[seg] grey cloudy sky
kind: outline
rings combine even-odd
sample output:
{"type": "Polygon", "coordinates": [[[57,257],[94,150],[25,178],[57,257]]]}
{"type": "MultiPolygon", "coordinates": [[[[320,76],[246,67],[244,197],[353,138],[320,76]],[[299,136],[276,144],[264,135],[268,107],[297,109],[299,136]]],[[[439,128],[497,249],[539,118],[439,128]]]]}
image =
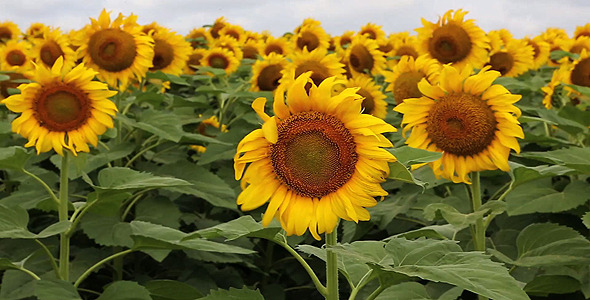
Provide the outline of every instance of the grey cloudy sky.
{"type": "Polygon", "coordinates": [[[304,18],[311,17],[321,21],[324,28],[332,35],[338,35],[347,30],[359,31],[360,27],[370,22],[380,25],[388,33],[403,31],[411,31],[422,26],[421,17],[433,22],[449,9],[457,9],[462,8],[468,11],[467,18],[475,19],[478,26],[487,31],[494,29],[507,28],[518,38],[528,35],[537,35],[549,27],[557,27],[565,29],[571,35],[576,27],[590,22],[590,0],[541,0],[529,1],[507,0],[488,0],[484,1],[466,0],[274,0],[224,0],[210,1],[188,0],[110,0],[94,1],[72,0],[0,0],[0,22],[9,20],[17,23],[23,31],[33,22],[41,22],[45,24],[60,27],[64,30],[77,29],[89,23],[89,18],[98,18],[103,7],[117,15],[120,12],[127,16],[131,13],[138,15],[138,20],[142,25],[155,21],[182,34],[188,33],[192,28],[213,23],[217,17],[224,16],[230,23],[240,25],[246,29],[256,31],[269,30],[275,35],[281,35],[294,29],[304,18]]]}

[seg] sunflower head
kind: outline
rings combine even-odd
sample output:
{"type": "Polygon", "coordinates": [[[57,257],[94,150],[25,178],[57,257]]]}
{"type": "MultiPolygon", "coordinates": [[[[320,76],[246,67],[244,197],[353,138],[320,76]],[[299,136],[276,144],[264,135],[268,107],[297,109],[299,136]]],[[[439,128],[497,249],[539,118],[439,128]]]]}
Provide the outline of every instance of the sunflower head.
{"type": "Polygon", "coordinates": [[[397,104],[402,103],[405,99],[414,98],[420,98],[422,94],[418,88],[418,84],[422,79],[426,79],[430,84],[436,84],[438,79],[438,75],[440,71],[440,64],[434,59],[428,58],[425,54],[415,59],[410,56],[403,56],[397,65],[393,68],[392,72],[384,72],[385,77],[385,81],[389,83],[387,89],[393,93],[394,99],[397,104]]]}
{"type": "Polygon", "coordinates": [[[32,54],[36,62],[51,68],[58,57],[63,56],[64,58],[64,69],[70,69],[76,64],[76,55],[74,51],[70,46],[69,40],[67,36],[63,35],[59,29],[52,30],[46,30],[41,38],[38,38],[33,41],[33,47],[32,54]]]}
{"type": "Polygon", "coordinates": [[[385,38],[385,33],[382,28],[383,27],[374,23],[367,23],[361,27],[360,32],[359,30],[359,35],[365,35],[369,38],[375,40],[380,40],[385,38]]]}
{"type": "Polygon", "coordinates": [[[250,80],[250,89],[253,91],[274,91],[279,86],[282,75],[282,71],[289,63],[285,57],[272,52],[269,56],[263,56],[261,60],[256,61],[252,67],[252,76],[250,80]]]}
{"type": "Polygon", "coordinates": [[[582,26],[577,26],[575,31],[574,34],[574,38],[576,39],[582,36],[585,36],[590,37],[590,23],[588,23],[582,26]]]}
{"type": "Polygon", "coordinates": [[[152,62],[153,66],[148,70],[153,71],[161,71],[165,73],[176,75],[180,75],[185,67],[193,48],[191,47],[190,43],[185,40],[183,36],[178,34],[163,27],[161,27],[151,35],[154,41],[154,53],[152,62]]]}
{"type": "Polygon", "coordinates": [[[33,66],[32,63],[33,56],[31,50],[31,43],[24,41],[8,40],[5,45],[0,48],[0,64],[3,70],[12,71],[23,73],[31,70],[33,66]]]}
{"type": "Polygon", "coordinates": [[[363,97],[362,108],[362,113],[372,115],[381,119],[385,119],[387,112],[387,103],[385,100],[386,96],[380,89],[381,87],[376,84],[372,77],[365,75],[359,75],[347,80],[346,87],[351,88],[358,88],[357,94],[361,95],[363,97]]]}
{"type": "Polygon", "coordinates": [[[210,35],[214,38],[219,38],[219,31],[224,27],[229,24],[225,18],[226,17],[220,16],[222,17],[217,18],[209,30],[210,35]]]}
{"type": "Polygon", "coordinates": [[[240,43],[243,43],[246,39],[246,35],[244,30],[241,26],[233,24],[228,24],[222,28],[219,32],[220,37],[221,36],[226,36],[230,37],[234,39],[240,43]]]}
{"type": "Polygon", "coordinates": [[[200,64],[203,66],[209,66],[214,68],[223,69],[225,70],[226,74],[230,74],[236,71],[240,64],[237,58],[229,50],[222,48],[213,48],[206,51],[201,59],[200,64]]]}
{"type": "Polygon", "coordinates": [[[198,68],[201,64],[201,60],[205,55],[207,51],[206,49],[200,48],[195,48],[189,56],[187,62],[184,72],[186,74],[194,74],[198,68]]]}
{"type": "Polygon", "coordinates": [[[303,25],[292,39],[294,42],[294,48],[300,51],[306,50],[308,51],[312,51],[316,49],[327,50],[329,46],[330,37],[321,26],[317,25],[303,25]]]}
{"type": "Polygon", "coordinates": [[[489,45],[489,40],[484,31],[477,27],[472,19],[463,20],[467,12],[460,9],[455,12],[452,10],[447,11],[436,23],[432,23],[422,18],[423,27],[416,29],[418,33],[419,46],[423,52],[436,59],[443,64],[451,63],[459,67],[469,64],[475,67],[480,67],[486,62],[489,45]]]}
{"type": "Polygon", "coordinates": [[[33,40],[39,38],[43,38],[45,32],[50,31],[50,28],[44,24],[40,23],[36,22],[38,23],[32,23],[29,27],[24,34],[24,38],[28,40],[33,40]]]}
{"type": "Polygon", "coordinates": [[[353,75],[360,74],[377,74],[381,73],[385,66],[385,59],[382,52],[378,50],[379,46],[377,42],[363,35],[358,35],[354,37],[345,54],[348,64],[353,75]]]}
{"type": "Polygon", "coordinates": [[[489,62],[486,64],[490,66],[490,70],[495,70],[501,73],[502,76],[509,77],[515,77],[520,75],[532,68],[534,65],[534,49],[524,40],[513,39],[513,40],[508,41],[502,49],[498,50],[493,50],[490,54],[489,62]]]}
{"type": "Polygon", "coordinates": [[[303,235],[307,230],[319,241],[319,234],[332,232],[336,226],[339,218],[356,221],[371,219],[366,207],[377,205],[375,198],[388,194],[380,186],[389,172],[388,162],[395,161],[395,156],[380,147],[392,147],[391,143],[382,134],[396,129],[378,118],[362,113],[362,97],[356,93],[356,88],[347,89],[333,96],[334,86],[340,84],[335,77],[327,78],[318,87],[312,82],[310,73],[304,73],[285,89],[281,87],[276,92],[273,106],[275,114],[272,118],[264,112],[266,98],[257,98],[252,106],[264,123],[261,128],[249,133],[239,144],[234,159],[235,179],[241,179],[243,190],[236,201],[242,210],[252,210],[269,202],[262,221],[265,226],[276,217],[288,234],[303,235]]]}
{"type": "Polygon", "coordinates": [[[259,51],[261,55],[269,55],[272,53],[274,53],[285,56],[292,54],[292,43],[289,42],[289,40],[283,37],[278,38],[268,37],[265,42],[260,44],[260,48],[259,51]]]}
{"type": "Polygon", "coordinates": [[[21,34],[21,32],[17,24],[13,22],[9,21],[5,22],[0,22],[0,44],[3,44],[10,40],[16,40],[21,34]]]}
{"type": "Polygon", "coordinates": [[[563,84],[566,84],[562,87],[566,92],[568,97],[574,102],[573,99],[583,98],[582,94],[566,85],[576,85],[586,87],[590,87],[590,52],[583,49],[579,58],[573,61],[566,61],[553,73],[551,81],[544,87],[542,89],[545,94],[543,101],[544,106],[548,109],[552,108],[555,105],[554,100],[555,90],[563,84]]]}
{"type": "Polygon", "coordinates": [[[520,148],[516,138],[525,138],[517,119],[522,112],[512,104],[520,99],[521,95],[513,95],[501,85],[492,85],[493,81],[499,77],[500,73],[485,67],[476,75],[471,75],[472,70],[469,66],[460,70],[448,65],[444,65],[439,78],[439,85],[433,85],[422,79],[418,86],[423,96],[419,98],[411,98],[398,105],[394,110],[403,114],[404,133],[411,129],[411,134],[406,143],[411,147],[433,151],[442,152],[442,157],[438,160],[430,163],[435,175],[457,182],[470,183],[468,173],[476,171],[500,169],[504,171],[509,171],[508,158],[511,149],[519,152],[520,148]]]}
{"type": "Polygon", "coordinates": [[[550,45],[542,40],[538,37],[534,38],[530,38],[526,37],[524,41],[533,48],[533,66],[530,68],[535,70],[538,69],[546,63],[549,58],[550,49],[550,45]]]}
{"type": "Polygon", "coordinates": [[[88,144],[97,145],[99,135],[103,134],[107,128],[113,128],[112,118],[117,110],[115,104],[108,99],[118,92],[108,90],[107,84],[92,81],[96,73],[81,64],[70,70],[64,69],[63,58],[59,57],[55,62],[51,69],[42,64],[36,65],[36,69],[31,78],[35,82],[18,86],[21,93],[8,97],[2,101],[10,111],[22,114],[12,122],[12,130],[28,139],[27,147],[35,146],[38,153],[46,152],[54,149],[58,154],[63,155],[63,148],[67,149],[75,154],[80,151],[89,152],[88,144]]]}
{"type": "Polygon", "coordinates": [[[192,47],[196,49],[197,48],[206,48],[213,38],[207,29],[203,27],[199,27],[201,28],[193,28],[185,38],[186,38],[186,40],[190,42],[192,47]]]}
{"type": "Polygon", "coordinates": [[[299,52],[294,52],[291,57],[292,63],[287,65],[287,67],[282,71],[283,77],[280,83],[290,84],[294,79],[307,72],[312,72],[310,76],[316,85],[318,85],[327,78],[334,76],[341,76],[345,71],[336,54],[332,53],[328,54],[326,49],[317,49],[310,52],[306,50],[299,52]]]}

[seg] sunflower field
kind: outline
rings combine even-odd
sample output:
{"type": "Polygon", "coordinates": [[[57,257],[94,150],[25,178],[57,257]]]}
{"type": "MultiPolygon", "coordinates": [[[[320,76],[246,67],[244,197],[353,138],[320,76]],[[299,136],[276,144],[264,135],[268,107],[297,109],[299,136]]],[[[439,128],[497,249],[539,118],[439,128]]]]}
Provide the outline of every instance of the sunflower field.
{"type": "Polygon", "coordinates": [[[426,20],[413,32],[386,33],[374,22],[339,35],[329,35],[318,20],[309,18],[284,36],[249,31],[220,17],[211,25],[194,28],[186,37],[158,24],[138,24],[136,16],[104,11],[81,29],[64,32],[48,24],[34,23],[23,33],[11,20],[0,24],[0,299],[74,300],[79,299],[118,300],[322,299],[411,300],[494,299],[590,299],[590,23],[578,26],[573,36],[558,28],[548,28],[536,37],[516,38],[506,29],[484,32],[462,9],[446,11],[438,20],[426,20]]]}

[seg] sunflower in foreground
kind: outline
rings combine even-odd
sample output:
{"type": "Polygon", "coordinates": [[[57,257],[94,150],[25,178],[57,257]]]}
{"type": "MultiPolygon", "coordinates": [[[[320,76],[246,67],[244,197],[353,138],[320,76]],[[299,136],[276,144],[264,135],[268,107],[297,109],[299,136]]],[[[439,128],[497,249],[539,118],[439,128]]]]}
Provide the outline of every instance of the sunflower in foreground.
{"type": "Polygon", "coordinates": [[[238,145],[234,159],[235,177],[242,180],[243,190],[238,197],[237,202],[245,212],[269,203],[261,222],[266,226],[276,217],[288,235],[303,235],[308,229],[315,239],[320,239],[319,234],[332,232],[336,226],[339,218],[356,221],[369,220],[370,216],[365,208],[375,206],[377,202],[374,197],[388,195],[380,186],[389,172],[388,162],[395,162],[395,157],[382,147],[392,147],[391,143],[381,133],[395,131],[394,127],[375,117],[361,113],[362,98],[354,88],[347,89],[332,97],[334,86],[340,83],[333,77],[326,79],[318,87],[313,83],[309,73],[304,73],[288,87],[286,100],[282,86],[276,91],[273,107],[276,116],[271,117],[264,112],[266,99],[258,98],[251,105],[264,122],[263,127],[248,134],[238,145]]]}
{"type": "Polygon", "coordinates": [[[470,76],[472,68],[465,68],[460,72],[452,66],[444,65],[439,78],[440,82],[438,86],[432,85],[425,80],[421,81],[418,86],[424,97],[406,99],[403,103],[398,105],[394,110],[403,114],[402,125],[405,125],[403,132],[413,129],[406,143],[411,147],[442,153],[442,157],[430,164],[436,176],[446,178],[456,183],[461,182],[470,183],[468,176],[469,172],[498,169],[509,172],[508,158],[511,148],[519,153],[520,147],[516,139],[525,137],[517,119],[521,113],[514,103],[521,99],[521,95],[512,95],[504,86],[491,84],[501,75],[496,71],[489,71],[489,67],[484,67],[478,74],[470,76]]]}
{"type": "Polygon", "coordinates": [[[468,64],[476,68],[481,67],[487,61],[487,57],[489,45],[489,40],[484,31],[474,24],[474,19],[463,20],[467,12],[460,9],[455,12],[452,10],[447,11],[436,23],[432,23],[422,18],[423,27],[416,29],[418,36],[418,42],[422,53],[426,53],[432,58],[437,59],[440,63],[445,64],[451,63],[456,67],[460,68],[468,64]]]}
{"type": "Polygon", "coordinates": [[[147,71],[151,67],[154,53],[152,38],[142,32],[142,27],[137,24],[137,16],[131,15],[125,19],[121,13],[111,22],[110,13],[103,9],[97,21],[91,18],[91,24],[80,33],[79,39],[78,58],[83,58],[83,62],[89,67],[97,71],[99,79],[106,82],[110,86],[125,89],[134,77],[139,80],[145,77],[147,71]]]}
{"type": "Polygon", "coordinates": [[[97,145],[99,135],[103,134],[107,128],[113,128],[112,118],[117,110],[115,104],[108,99],[118,92],[109,90],[106,84],[92,80],[97,73],[81,64],[70,70],[64,69],[63,58],[59,57],[51,69],[39,64],[31,78],[35,82],[19,85],[20,94],[12,95],[2,101],[10,110],[22,114],[12,122],[12,130],[28,139],[27,147],[35,146],[38,154],[49,151],[53,148],[58,154],[63,155],[63,148],[68,149],[75,154],[80,151],[89,152],[88,144],[97,145]]]}

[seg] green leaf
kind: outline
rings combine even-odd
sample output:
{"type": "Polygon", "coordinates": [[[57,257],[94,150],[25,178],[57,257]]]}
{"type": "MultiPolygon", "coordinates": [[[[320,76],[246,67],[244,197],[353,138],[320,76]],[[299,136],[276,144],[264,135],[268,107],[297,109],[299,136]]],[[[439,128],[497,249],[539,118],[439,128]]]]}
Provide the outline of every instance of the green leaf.
{"type": "Polygon", "coordinates": [[[587,202],[590,198],[590,185],[581,181],[574,181],[567,185],[563,191],[559,192],[550,187],[550,183],[549,179],[545,180],[541,180],[526,183],[517,187],[508,194],[506,198],[507,208],[507,212],[510,216],[534,213],[553,213],[565,211],[575,208],[587,202]]]}
{"type": "Polygon", "coordinates": [[[397,159],[400,162],[404,165],[411,165],[431,162],[439,159],[443,156],[441,152],[433,152],[421,149],[405,146],[403,147],[388,149],[397,159]]]}
{"type": "Polygon", "coordinates": [[[570,59],[575,60],[579,58],[580,56],[579,54],[575,53],[571,53],[567,51],[561,50],[552,50],[550,54],[550,59],[556,61],[557,61],[565,57],[572,58],[570,59]]]}
{"type": "Polygon", "coordinates": [[[149,173],[136,171],[128,168],[118,167],[114,167],[112,168],[106,168],[100,171],[98,175],[98,180],[99,186],[96,188],[107,190],[127,190],[149,188],[173,187],[176,186],[186,186],[191,185],[190,183],[178,178],[156,176],[149,173]]]}
{"type": "Polygon", "coordinates": [[[431,221],[435,219],[436,214],[437,210],[448,223],[458,227],[467,227],[468,225],[475,224],[478,219],[483,217],[487,210],[478,210],[478,211],[466,214],[460,213],[457,209],[450,205],[445,203],[433,203],[425,207],[423,214],[426,219],[431,221]]]}
{"type": "Polygon", "coordinates": [[[522,157],[529,158],[570,168],[586,174],[590,174],[590,148],[569,147],[571,148],[568,148],[544,152],[524,152],[519,155],[522,157]]]}
{"type": "Polygon", "coordinates": [[[27,228],[29,217],[26,210],[18,206],[10,207],[0,204],[0,238],[19,239],[27,239],[44,238],[59,234],[66,231],[69,227],[71,223],[68,221],[64,221],[52,224],[38,234],[30,232],[27,228]]]}
{"type": "Polygon", "coordinates": [[[35,281],[34,287],[35,291],[35,294],[39,300],[82,300],[75,287],[69,282],[61,280],[53,279],[46,280],[45,278],[41,280],[35,281]]]}
{"type": "Polygon", "coordinates": [[[170,250],[177,249],[188,249],[213,252],[245,254],[251,254],[255,251],[232,245],[219,243],[200,238],[186,239],[187,234],[175,229],[151,223],[139,221],[131,221],[132,236],[134,243],[133,248],[138,250],[149,249],[166,249],[170,250]]]}
{"type": "Polygon", "coordinates": [[[510,175],[513,179],[512,187],[514,188],[517,186],[536,179],[555,176],[565,175],[571,172],[575,172],[575,170],[567,167],[556,165],[542,165],[534,167],[530,167],[518,164],[513,162],[509,162],[511,168],[510,175]]]}
{"type": "Polygon", "coordinates": [[[517,238],[516,244],[518,251],[518,258],[512,263],[519,266],[528,267],[532,267],[558,265],[576,265],[587,264],[590,260],[590,242],[576,231],[568,227],[550,223],[539,223],[532,224],[523,229],[517,238]]]}
{"type": "Polygon", "coordinates": [[[142,112],[140,121],[136,121],[125,116],[121,115],[117,115],[117,119],[132,127],[138,128],[162,138],[176,143],[179,142],[185,133],[182,128],[182,124],[176,114],[164,111],[147,110],[142,112]]]}
{"type": "Polygon", "coordinates": [[[0,270],[19,269],[20,269],[20,267],[6,258],[0,258],[0,270]]]}
{"type": "Polygon", "coordinates": [[[140,285],[135,282],[129,281],[116,281],[107,287],[101,295],[96,300],[152,300],[149,291],[144,287],[140,285]]]}
{"type": "Polygon", "coordinates": [[[524,288],[524,291],[530,295],[546,297],[550,294],[567,294],[575,292],[580,289],[580,285],[581,285],[579,281],[569,276],[559,275],[543,275],[535,277],[531,282],[528,282],[524,288]]]}
{"type": "Polygon", "coordinates": [[[424,285],[416,282],[406,282],[391,286],[384,290],[375,300],[389,300],[393,299],[398,300],[430,300],[432,299],[428,293],[424,285]]]}
{"type": "Polygon", "coordinates": [[[229,241],[237,239],[241,237],[254,237],[263,238],[271,240],[275,239],[276,234],[281,230],[281,227],[263,227],[260,223],[255,221],[251,216],[241,216],[243,217],[208,228],[199,230],[189,234],[184,240],[187,240],[195,238],[205,238],[209,239],[222,237],[229,241]]]}
{"type": "Polygon", "coordinates": [[[181,215],[181,213],[177,206],[169,199],[165,197],[149,197],[138,202],[135,208],[135,220],[149,222],[169,227],[178,228],[181,215]]]}
{"type": "Polygon", "coordinates": [[[122,202],[132,194],[121,191],[100,191],[89,195],[89,202],[97,201],[87,212],[80,222],[80,226],[84,233],[98,244],[106,246],[120,246],[131,247],[133,243],[132,239],[130,238],[131,230],[129,223],[122,222],[120,218],[122,202]]]}
{"type": "Polygon", "coordinates": [[[191,300],[203,297],[203,295],[195,288],[185,283],[179,281],[171,280],[153,280],[145,283],[144,286],[149,292],[153,300],[191,300]]]}
{"type": "Polygon", "coordinates": [[[22,147],[16,146],[11,146],[13,147],[0,148],[0,169],[13,169],[18,170],[23,169],[25,165],[29,158],[33,156],[33,152],[29,151],[22,147]]]}
{"type": "Polygon", "coordinates": [[[506,300],[529,299],[519,286],[518,282],[511,276],[503,265],[492,261],[485,254],[478,252],[462,252],[461,248],[453,241],[442,241],[422,239],[411,241],[405,239],[397,238],[390,241],[385,248],[394,261],[393,265],[385,268],[391,271],[436,282],[442,282],[451,284],[489,298],[500,300],[506,300]]]}
{"type": "Polygon", "coordinates": [[[590,211],[588,212],[587,212],[583,215],[582,219],[583,223],[586,227],[590,229],[590,211]]]}
{"type": "Polygon", "coordinates": [[[170,81],[170,82],[178,85],[189,86],[189,83],[185,82],[187,81],[182,78],[171,74],[164,73],[158,70],[159,71],[152,72],[148,72],[146,75],[146,79],[159,79],[165,81],[170,81]]]}
{"type": "Polygon", "coordinates": [[[388,179],[398,180],[403,182],[415,184],[425,188],[426,183],[423,182],[415,178],[409,170],[403,164],[398,161],[391,163],[389,163],[390,171],[390,175],[389,173],[388,179]]]}
{"type": "MultiPolygon", "coordinates": [[[[109,150],[104,149],[103,147],[99,147],[101,153],[91,154],[80,152],[76,157],[71,157],[71,161],[68,174],[68,177],[73,180],[81,176],[85,173],[89,173],[115,160],[120,159],[129,155],[133,152],[135,145],[130,143],[121,143],[114,146],[109,150]]],[[[53,164],[60,169],[61,166],[61,156],[57,155],[53,155],[50,159],[53,164]]]]}
{"type": "Polygon", "coordinates": [[[265,300],[261,293],[257,290],[251,290],[246,288],[240,289],[231,288],[228,290],[211,290],[210,295],[198,299],[203,300],[265,300]]]}

